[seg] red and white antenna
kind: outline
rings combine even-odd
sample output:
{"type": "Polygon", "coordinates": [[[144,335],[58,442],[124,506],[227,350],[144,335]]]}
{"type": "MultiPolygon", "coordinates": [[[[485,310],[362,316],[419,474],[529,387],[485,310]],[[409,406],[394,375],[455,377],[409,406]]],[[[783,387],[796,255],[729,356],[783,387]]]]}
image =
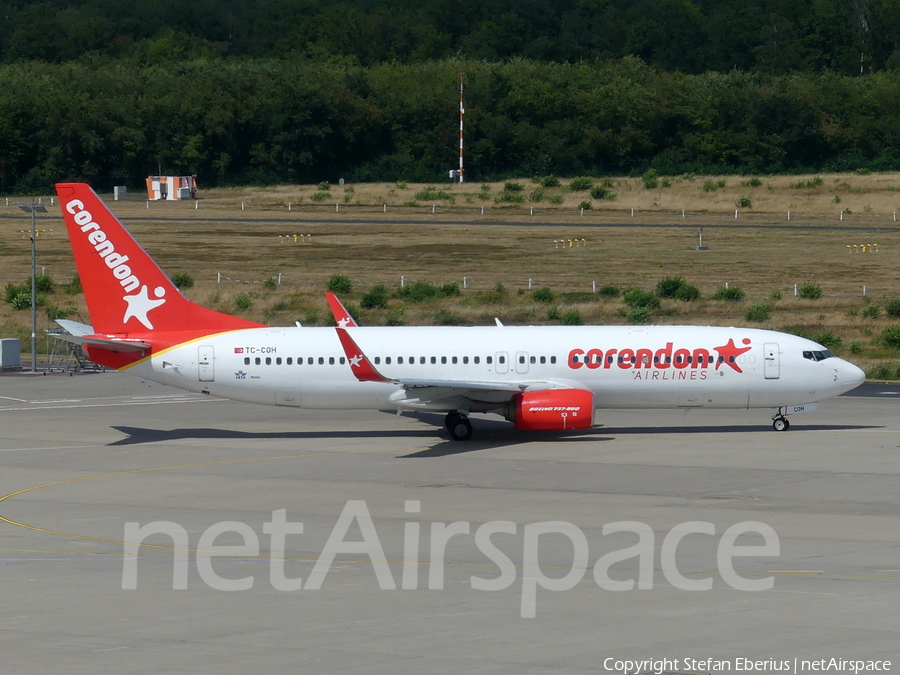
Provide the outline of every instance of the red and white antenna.
{"type": "Polygon", "coordinates": [[[464,99],[464,75],[461,73],[459,82],[460,102],[460,106],[459,110],[460,114],[459,139],[459,166],[458,173],[459,183],[464,183],[464,118],[465,114],[464,99]]]}

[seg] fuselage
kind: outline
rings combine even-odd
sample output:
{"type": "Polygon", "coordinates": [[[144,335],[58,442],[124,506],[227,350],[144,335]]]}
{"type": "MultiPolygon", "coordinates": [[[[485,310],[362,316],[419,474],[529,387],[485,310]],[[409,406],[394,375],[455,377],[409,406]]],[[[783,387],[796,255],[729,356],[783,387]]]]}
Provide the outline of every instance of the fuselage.
{"type": "MultiPolygon", "coordinates": [[[[682,326],[622,327],[615,326],[551,327],[364,327],[351,329],[358,346],[386,379],[480,383],[517,383],[523,392],[530,386],[588,389],[593,393],[595,408],[771,408],[813,402],[851,390],[865,379],[861,370],[809,340],[784,333],[754,329],[682,326]]],[[[451,396],[431,401],[394,382],[359,382],[352,373],[334,328],[295,327],[245,329],[211,335],[161,351],[122,369],[132,374],[173,386],[241,401],[319,409],[404,409],[453,410],[459,405],[451,396]]],[[[490,410],[489,402],[478,408],[474,412],[490,410]]]]}

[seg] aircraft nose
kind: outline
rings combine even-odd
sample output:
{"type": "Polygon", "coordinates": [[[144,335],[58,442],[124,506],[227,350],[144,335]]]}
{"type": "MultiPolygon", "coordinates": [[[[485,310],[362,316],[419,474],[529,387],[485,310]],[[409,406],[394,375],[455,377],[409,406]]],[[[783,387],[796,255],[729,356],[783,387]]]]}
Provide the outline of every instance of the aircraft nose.
{"type": "Polygon", "coordinates": [[[865,381],[866,376],[863,370],[851,363],[844,361],[842,364],[841,375],[842,383],[851,387],[855,387],[860,385],[865,381]]]}

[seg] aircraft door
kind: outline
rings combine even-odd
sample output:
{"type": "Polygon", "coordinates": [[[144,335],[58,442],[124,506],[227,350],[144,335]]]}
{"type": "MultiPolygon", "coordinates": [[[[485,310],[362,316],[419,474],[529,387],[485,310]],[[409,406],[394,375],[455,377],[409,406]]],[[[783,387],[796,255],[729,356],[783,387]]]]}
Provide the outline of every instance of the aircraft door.
{"type": "Polygon", "coordinates": [[[495,372],[499,374],[504,374],[509,372],[509,358],[508,353],[504,352],[500,352],[496,354],[495,372]]]}
{"type": "Polygon", "coordinates": [[[524,374],[528,372],[529,364],[529,357],[528,353],[524,352],[517,352],[515,359],[515,370],[517,373],[524,374]]]}
{"type": "Polygon", "coordinates": [[[764,343],[764,375],[765,379],[779,379],[780,375],[780,360],[779,345],[776,343],[764,343]]]}
{"type": "Polygon", "coordinates": [[[214,347],[211,345],[202,345],[198,347],[198,359],[199,381],[204,382],[214,382],[214,347]]]}

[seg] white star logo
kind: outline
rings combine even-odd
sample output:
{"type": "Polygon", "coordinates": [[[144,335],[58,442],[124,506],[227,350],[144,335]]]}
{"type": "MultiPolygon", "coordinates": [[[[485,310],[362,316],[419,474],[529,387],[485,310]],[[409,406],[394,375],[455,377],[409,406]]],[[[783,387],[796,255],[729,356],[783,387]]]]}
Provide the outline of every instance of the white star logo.
{"type": "Polygon", "coordinates": [[[338,321],[338,327],[341,328],[347,328],[347,326],[351,323],[351,319],[347,317],[344,317],[338,321]]]}
{"type": "Polygon", "coordinates": [[[357,356],[350,357],[349,362],[351,366],[355,368],[359,366],[363,358],[359,355],[355,355],[357,356]]]}
{"type": "Polygon", "coordinates": [[[123,318],[123,324],[126,324],[130,318],[135,318],[143,324],[147,329],[152,330],[153,326],[147,315],[149,311],[167,302],[163,297],[165,294],[165,288],[161,287],[154,288],[154,295],[161,299],[154,300],[150,299],[147,286],[143,285],[141,289],[137,294],[123,297],[128,306],[123,318]]]}

